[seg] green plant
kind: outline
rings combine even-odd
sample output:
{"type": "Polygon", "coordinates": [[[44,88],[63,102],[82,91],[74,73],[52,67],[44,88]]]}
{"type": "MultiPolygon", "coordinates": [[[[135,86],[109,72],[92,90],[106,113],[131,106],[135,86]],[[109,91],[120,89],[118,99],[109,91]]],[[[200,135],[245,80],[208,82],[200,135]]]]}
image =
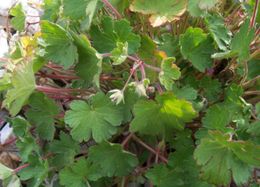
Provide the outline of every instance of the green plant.
{"type": "Polygon", "coordinates": [[[1,165],[0,176],[6,185],[15,186],[64,186],[68,187],[101,186],[139,186],[146,185],[162,187],[187,186],[229,186],[233,184],[240,186],[256,186],[260,179],[256,172],[260,165],[260,115],[259,94],[259,21],[258,0],[241,3],[230,0],[109,0],[52,0],[45,0],[42,6],[45,12],[40,21],[41,31],[28,35],[23,9],[19,4],[11,10],[13,27],[20,31],[18,40],[6,59],[1,59],[5,73],[0,81],[3,101],[1,106],[8,110],[11,116],[7,119],[12,125],[22,165],[12,170],[1,165]]]}

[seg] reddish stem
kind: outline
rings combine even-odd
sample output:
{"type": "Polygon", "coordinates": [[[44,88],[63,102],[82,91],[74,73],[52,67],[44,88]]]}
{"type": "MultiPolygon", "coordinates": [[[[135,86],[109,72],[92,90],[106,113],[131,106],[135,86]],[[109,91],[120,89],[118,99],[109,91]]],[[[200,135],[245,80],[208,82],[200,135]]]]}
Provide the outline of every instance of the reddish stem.
{"type": "Polygon", "coordinates": [[[87,90],[79,89],[63,88],[56,88],[44,86],[36,86],[36,89],[39,91],[49,93],[53,93],[60,94],[69,93],[82,92],[80,93],[84,92],[87,92],[92,93],[91,91],[87,90]]]}
{"type": "Polygon", "coordinates": [[[131,133],[123,140],[122,144],[121,142],[122,147],[125,147],[126,145],[132,137],[133,135],[133,133],[131,133]]]}
{"type": "Polygon", "coordinates": [[[259,2],[259,0],[256,0],[255,3],[253,14],[250,22],[250,26],[251,28],[254,27],[255,23],[258,10],[259,2]]]}
{"type": "Polygon", "coordinates": [[[16,142],[17,138],[18,137],[13,137],[15,138],[10,139],[3,144],[2,145],[3,147],[11,144],[15,142],[16,142]]]}
{"type": "Polygon", "coordinates": [[[117,19],[121,19],[123,17],[121,15],[113,6],[108,0],[102,0],[102,1],[106,6],[108,8],[114,13],[117,18],[117,19]]]}
{"type": "Polygon", "coordinates": [[[50,74],[40,73],[40,76],[45,77],[47,77],[52,79],[56,79],[71,80],[75,80],[80,78],[77,76],[62,75],[58,75],[50,74]]]}
{"type": "Polygon", "coordinates": [[[30,164],[28,163],[25,164],[20,166],[13,170],[14,175],[15,174],[19,172],[21,170],[28,167],[30,164]]]}
{"type": "MultiPolygon", "coordinates": [[[[140,139],[134,135],[132,137],[135,141],[141,145],[149,151],[156,155],[157,153],[157,151],[156,151],[151,147],[144,142],[140,139]]],[[[168,163],[167,157],[166,159],[164,156],[163,156],[159,154],[158,155],[158,156],[163,162],[168,163]]]]}
{"type": "Polygon", "coordinates": [[[55,99],[72,99],[83,100],[85,100],[79,97],[68,95],[52,95],[47,93],[48,97],[55,99]]]}

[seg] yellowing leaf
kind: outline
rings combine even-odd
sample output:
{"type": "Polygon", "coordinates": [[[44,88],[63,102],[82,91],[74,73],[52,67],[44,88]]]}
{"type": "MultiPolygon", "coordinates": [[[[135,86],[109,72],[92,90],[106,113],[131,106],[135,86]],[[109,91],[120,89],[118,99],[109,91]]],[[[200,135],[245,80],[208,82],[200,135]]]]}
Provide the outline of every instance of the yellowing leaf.
{"type": "Polygon", "coordinates": [[[153,27],[157,27],[167,22],[170,22],[175,20],[179,20],[180,16],[185,13],[188,1],[186,0],[134,0],[130,6],[130,10],[131,10],[135,12],[139,12],[146,15],[150,15],[149,21],[153,27]]]}
{"type": "Polygon", "coordinates": [[[13,88],[8,90],[7,95],[6,93],[6,98],[3,102],[4,106],[8,108],[12,116],[14,116],[20,111],[22,107],[26,102],[35,88],[35,81],[34,74],[32,66],[32,63],[24,63],[17,65],[17,66],[14,70],[11,81],[12,83],[13,88]]]}

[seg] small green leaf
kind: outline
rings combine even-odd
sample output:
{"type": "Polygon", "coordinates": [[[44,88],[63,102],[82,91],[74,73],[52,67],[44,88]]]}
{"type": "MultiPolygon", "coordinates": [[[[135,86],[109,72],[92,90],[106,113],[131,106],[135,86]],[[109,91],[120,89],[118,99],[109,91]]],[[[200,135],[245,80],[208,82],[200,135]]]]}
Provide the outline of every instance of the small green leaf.
{"type": "Polygon", "coordinates": [[[21,180],[25,181],[28,180],[28,186],[38,187],[42,185],[43,181],[47,178],[49,170],[49,166],[47,160],[43,160],[38,158],[39,157],[31,156],[29,158],[29,166],[20,170],[18,174],[19,174],[21,180]]]}
{"type": "Polygon", "coordinates": [[[66,187],[85,187],[89,186],[88,180],[94,180],[94,181],[101,177],[99,173],[101,173],[100,172],[99,168],[93,167],[89,161],[83,158],[81,158],[71,165],[66,167],[65,168],[61,170],[59,174],[60,184],[65,186],[66,187]]]}
{"type": "Polygon", "coordinates": [[[173,63],[175,60],[175,58],[167,58],[165,59],[164,59],[161,65],[161,70],[162,70],[159,75],[159,79],[161,83],[161,84],[165,86],[166,90],[172,90],[172,86],[174,82],[174,80],[178,80],[180,78],[181,74],[180,69],[174,64],[173,63]]]}
{"type": "Polygon", "coordinates": [[[184,128],[184,124],[191,121],[196,115],[196,111],[192,108],[192,104],[184,100],[180,100],[170,93],[165,93],[156,97],[155,101],[150,100],[148,101],[142,100],[137,102],[134,106],[134,118],[130,125],[130,130],[133,132],[139,132],[143,134],[162,135],[172,132],[173,129],[181,130],[184,128]]]}
{"type": "Polygon", "coordinates": [[[50,99],[42,93],[36,93],[32,94],[29,100],[29,104],[31,108],[26,112],[26,116],[27,118],[31,123],[36,125],[36,128],[37,132],[42,139],[48,140],[52,140],[54,135],[55,130],[54,123],[54,117],[59,114],[59,109],[53,100],[50,99]]]}
{"type": "Polygon", "coordinates": [[[220,50],[226,51],[229,47],[231,42],[231,38],[232,34],[225,25],[223,17],[217,14],[212,14],[214,15],[208,15],[205,20],[210,33],[217,44],[220,50]]]}
{"type": "Polygon", "coordinates": [[[14,70],[12,74],[11,82],[13,87],[7,91],[6,97],[4,101],[3,100],[3,105],[8,108],[12,116],[15,116],[21,109],[24,104],[25,104],[35,88],[35,79],[33,70],[32,65],[32,63],[28,63],[24,64],[19,64],[14,70]]]}
{"type": "Polygon", "coordinates": [[[196,90],[193,88],[189,86],[185,86],[181,88],[173,87],[173,92],[177,97],[181,99],[185,99],[189,101],[192,101],[196,99],[198,95],[197,90],[196,90]]]}
{"type": "Polygon", "coordinates": [[[25,19],[26,17],[21,4],[20,3],[18,4],[10,10],[10,14],[13,16],[15,16],[11,19],[11,23],[14,28],[15,29],[21,32],[24,30],[25,24],[25,19]]]}
{"type": "Polygon", "coordinates": [[[11,124],[15,135],[21,137],[25,137],[26,133],[28,132],[29,128],[31,125],[23,118],[19,116],[11,120],[11,124]]]}
{"type": "Polygon", "coordinates": [[[124,176],[128,174],[135,168],[138,163],[138,161],[136,157],[132,154],[123,150],[121,145],[119,144],[114,144],[106,142],[103,142],[103,143],[93,146],[89,149],[89,155],[88,159],[95,165],[99,166],[101,168],[100,172],[104,174],[104,176],[112,177],[113,176],[124,176]]]}
{"type": "Polygon", "coordinates": [[[165,22],[170,22],[175,20],[179,20],[180,16],[185,13],[188,1],[189,0],[184,0],[180,1],[176,0],[152,0],[148,1],[138,0],[134,0],[130,6],[130,10],[141,13],[146,15],[150,15],[150,16],[149,20],[152,26],[155,27],[162,26],[160,25],[167,23],[165,22]]]}
{"type": "MultiPolygon", "coordinates": [[[[20,138],[16,143],[17,148],[19,149],[19,153],[22,161],[25,162],[27,162],[31,154],[35,152],[33,151],[39,152],[39,147],[36,142],[34,138],[32,136],[28,135],[27,136],[20,138]]],[[[29,133],[28,131],[27,133],[29,133]]]]}
{"type": "Polygon", "coordinates": [[[128,55],[128,44],[127,42],[123,43],[119,42],[121,43],[117,43],[117,47],[111,51],[111,58],[114,62],[113,61],[113,65],[119,65],[125,61],[127,59],[128,55]]]}
{"type": "Polygon", "coordinates": [[[202,91],[204,96],[210,101],[214,101],[218,100],[220,92],[221,92],[221,84],[217,79],[213,79],[209,77],[205,76],[200,80],[199,84],[199,88],[200,87],[202,91]]]}
{"type": "Polygon", "coordinates": [[[90,32],[91,38],[93,41],[93,46],[101,53],[110,53],[113,49],[117,47],[117,42],[125,43],[126,41],[128,44],[128,50],[129,54],[131,54],[135,53],[140,46],[140,37],[132,32],[132,29],[129,22],[128,21],[124,19],[118,20],[113,20],[109,17],[104,17],[102,20],[100,27],[96,25],[91,28],[90,32]]]}
{"type": "Polygon", "coordinates": [[[193,28],[191,27],[187,29],[185,33],[180,36],[180,40],[181,52],[184,58],[189,60],[195,68],[202,72],[204,72],[206,68],[208,68],[212,67],[212,61],[211,56],[214,52],[214,47],[212,41],[212,40],[208,35],[204,33],[202,29],[198,28],[193,28]]]}
{"type": "Polygon", "coordinates": [[[44,57],[46,58],[46,59],[58,64],[64,66],[64,68],[68,68],[76,62],[78,58],[77,48],[76,47],[73,43],[72,37],[71,36],[65,29],[58,25],[54,23],[47,21],[41,21],[41,29],[43,42],[39,43],[44,47],[45,51],[44,57]]]}
{"type": "Polygon", "coordinates": [[[61,132],[60,136],[60,140],[54,140],[50,145],[50,151],[51,151],[55,154],[53,158],[51,159],[52,163],[59,167],[62,166],[64,166],[73,163],[75,155],[79,152],[80,148],[79,144],[73,140],[72,139],[70,136],[71,135],[66,134],[63,132],[61,132]]]}
{"type": "Polygon", "coordinates": [[[146,177],[153,182],[153,184],[159,187],[179,186],[183,186],[183,182],[179,177],[179,176],[174,175],[174,170],[171,169],[167,167],[162,164],[157,164],[159,165],[155,165],[151,170],[150,168],[146,174],[146,177]]]}
{"type": "Polygon", "coordinates": [[[219,103],[221,104],[216,104],[208,108],[205,116],[202,120],[203,126],[209,129],[216,129],[220,130],[225,129],[226,126],[230,123],[232,119],[232,115],[227,104],[219,103]],[[221,117],[221,118],[219,117],[220,115],[221,117]]]}
{"type": "Polygon", "coordinates": [[[122,113],[119,108],[112,103],[109,98],[102,93],[99,93],[91,98],[91,104],[83,101],[73,101],[70,105],[71,110],[67,111],[65,115],[65,121],[72,129],[71,134],[74,139],[80,142],[84,140],[87,141],[89,140],[92,134],[94,141],[100,142],[109,138],[117,132],[117,128],[121,123],[123,119],[122,113]]]}

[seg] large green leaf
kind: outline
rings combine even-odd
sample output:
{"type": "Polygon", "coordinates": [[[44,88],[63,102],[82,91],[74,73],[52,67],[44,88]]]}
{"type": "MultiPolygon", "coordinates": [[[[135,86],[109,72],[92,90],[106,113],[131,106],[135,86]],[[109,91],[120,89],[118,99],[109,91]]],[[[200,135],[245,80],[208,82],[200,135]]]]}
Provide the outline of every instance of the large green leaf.
{"type": "Polygon", "coordinates": [[[213,42],[211,38],[206,34],[204,33],[202,29],[198,28],[193,28],[191,27],[187,29],[185,33],[180,36],[180,40],[181,52],[184,58],[189,60],[195,68],[202,72],[204,72],[206,68],[210,68],[212,66],[212,62],[211,55],[213,54],[214,50],[213,42]]]}
{"type": "Polygon", "coordinates": [[[117,128],[121,123],[123,119],[122,111],[112,103],[109,98],[102,93],[99,93],[92,97],[89,103],[82,101],[73,101],[70,105],[71,110],[67,111],[65,115],[65,122],[72,128],[71,132],[72,138],[80,142],[84,140],[87,141],[89,140],[92,134],[94,141],[100,142],[109,138],[117,132],[117,128]]]}
{"type": "Polygon", "coordinates": [[[54,23],[47,21],[41,21],[41,29],[43,42],[39,43],[44,47],[45,51],[44,56],[46,59],[63,66],[66,68],[68,68],[76,62],[78,58],[77,48],[76,47],[73,43],[72,37],[71,36],[65,29],[58,25],[54,23]]]}
{"type": "Polygon", "coordinates": [[[169,93],[165,93],[156,97],[155,101],[149,100],[151,101],[142,100],[137,102],[134,106],[134,120],[131,122],[130,129],[133,132],[139,132],[143,134],[150,134],[155,135],[169,133],[174,129],[183,130],[185,122],[190,122],[196,115],[196,111],[192,108],[192,104],[184,100],[180,100],[176,98],[173,94],[169,93]]]}
{"type": "Polygon", "coordinates": [[[132,32],[132,29],[129,22],[128,21],[124,19],[120,20],[113,20],[109,17],[104,17],[102,20],[100,27],[96,25],[91,28],[90,32],[91,38],[93,41],[93,46],[101,53],[106,53],[110,52],[115,48],[117,47],[117,42],[128,43],[128,50],[129,54],[131,54],[135,53],[140,46],[140,37],[132,32]]]}
{"type": "Polygon", "coordinates": [[[140,0],[134,0],[130,6],[130,10],[134,11],[135,12],[139,12],[146,15],[150,15],[149,19],[152,26],[156,27],[161,25],[167,22],[170,22],[175,20],[179,20],[180,16],[185,13],[188,1],[189,0],[180,0],[182,1],[176,0],[152,0],[148,1],[140,0]]]}
{"type": "Polygon", "coordinates": [[[15,116],[21,109],[24,104],[25,104],[35,88],[35,79],[33,70],[32,65],[32,63],[23,63],[18,65],[17,65],[12,74],[11,82],[13,87],[7,91],[6,97],[3,103],[5,107],[7,107],[10,112],[12,116],[15,116]]]}
{"type": "Polygon", "coordinates": [[[37,132],[42,139],[48,140],[52,140],[54,136],[55,129],[54,124],[54,117],[59,114],[59,109],[58,107],[53,100],[50,99],[42,93],[36,93],[32,95],[31,96],[29,100],[29,104],[31,108],[26,112],[26,116],[27,118],[31,123],[36,125],[36,128],[37,132]]]}
{"type": "Polygon", "coordinates": [[[114,144],[106,142],[103,142],[103,143],[93,146],[89,149],[89,155],[88,159],[95,165],[99,166],[101,170],[99,171],[105,176],[111,177],[114,176],[123,176],[128,174],[135,168],[138,163],[138,161],[136,157],[132,154],[123,150],[121,145],[119,144],[114,144]]]}
{"type": "Polygon", "coordinates": [[[225,135],[218,131],[209,131],[208,136],[202,139],[201,142],[194,152],[195,159],[196,159],[198,164],[202,166],[202,177],[209,182],[218,185],[228,185],[233,177],[233,179],[238,185],[245,184],[248,180],[251,174],[251,165],[259,166],[260,162],[259,158],[260,152],[260,147],[252,144],[253,143],[242,141],[232,141],[229,134],[225,135]]]}

